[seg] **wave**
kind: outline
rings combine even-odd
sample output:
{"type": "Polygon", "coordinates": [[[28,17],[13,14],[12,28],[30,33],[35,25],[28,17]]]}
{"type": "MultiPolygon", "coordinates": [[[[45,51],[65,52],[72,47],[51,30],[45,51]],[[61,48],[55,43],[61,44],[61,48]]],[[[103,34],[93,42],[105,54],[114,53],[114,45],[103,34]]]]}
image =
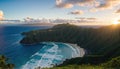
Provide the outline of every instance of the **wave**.
{"type": "Polygon", "coordinates": [[[71,58],[79,57],[83,57],[85,54],[85,53],[84,49],[79,47],[75,44],[70,44],[64,43],[64,44],[73,50],[71,58]]]}
{"type": "Polygon", "coordinates": [[[73,50],[71,58],[75,57],[79,57],[80,56],[79,52],[81,52],[75,49],[75,48],[68,44],[64,43],[64,44],[73,50]]]}
{"type": "Polygon", "coordinates": [[[63,55],[65,53],[62,53],[62,49],[60,49],[58,44],[53,42],[44,42],[42,42],[46,44],[39,50],[39,51],[34,54],[29,58],[30,60],[25,63],[20,69],[34,69],[38,67],[42,68],[46,68],[47,66],[47,68],[52,67],[57,64],[61,64],[65,59],[78,57],[82,57],[84,55],[83,51],[84,51],[81,47],[80,49],[76,46],[74,47],[68,44],[64,43],[63,44],[67,46],[67,47],[71,49],[70,53],[71,52],[73,53],[68,55],[71,55],[71,57],[66,57],[63,55]],[[62,54],[60,54],[61,52],[62,54]]]}
{"type": "Polygon", "coordinates": [[[52,66],[56,64],[52,62],[55,60],[61,61],[63,57],[61,56],[63,55],[59,55],[57,54],[58,52],[58,45],[54,44],[56,43],[51,42],[51,43],[53,46],[51,48],[47,49],[47,46],[44,46],[41,50],[41,51],[44,50],[46,51],[43,53],[39,52],[39,51],[30,57],[30,60],[24,65],[23,65],[21,69],[33,69],[37,67],[42,67],[40,68],[49,67],[54,67],[52,66]],[[36,57],[41,57],[39,59],[36,57]],[[45,48],[46,48],[46,49],[45,50],[45,48]]]}

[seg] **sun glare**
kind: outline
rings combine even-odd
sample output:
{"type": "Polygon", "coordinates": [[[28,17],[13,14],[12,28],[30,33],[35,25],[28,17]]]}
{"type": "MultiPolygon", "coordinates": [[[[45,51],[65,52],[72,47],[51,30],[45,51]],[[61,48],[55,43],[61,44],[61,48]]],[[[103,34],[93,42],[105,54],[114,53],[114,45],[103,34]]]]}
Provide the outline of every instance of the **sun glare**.
{"type": "Polygon", "coordinates": [[[120,24],[118,20],[117,20],[112,23],[116,25],[119,24],[120,24]]]}

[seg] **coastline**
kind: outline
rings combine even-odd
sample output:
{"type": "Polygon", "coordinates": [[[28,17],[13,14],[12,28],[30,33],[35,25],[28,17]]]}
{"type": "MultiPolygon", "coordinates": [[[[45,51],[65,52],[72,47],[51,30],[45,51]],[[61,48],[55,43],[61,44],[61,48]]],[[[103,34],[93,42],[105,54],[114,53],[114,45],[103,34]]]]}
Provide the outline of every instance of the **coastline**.
{"type": "Polygon", "coordinates": [[[76,44],[68,43],[64,43],[67,44],[71,46],[78,51],[78,57],[83,57],[84,56],[86,52],[85,52],[84,48],[82,48],[76,44]]]}
{"type": "MultiPolygon", "coordinates": [[[[76,44],[70,43],[64,43],[65,45],[70,46],[76,50],[77,50],[78,54],[78,57],[82,57],[86,54],[86,50],[83,48],[82,48],[76,44]]],[[[38,42],[29,44],[21,43],[23,45],[27,46],[28,45],[32,45],[41,43],[43,42],[38,42]]],[[[74,58],[75,58],[75,57],[74,56],[74,58]]]]}

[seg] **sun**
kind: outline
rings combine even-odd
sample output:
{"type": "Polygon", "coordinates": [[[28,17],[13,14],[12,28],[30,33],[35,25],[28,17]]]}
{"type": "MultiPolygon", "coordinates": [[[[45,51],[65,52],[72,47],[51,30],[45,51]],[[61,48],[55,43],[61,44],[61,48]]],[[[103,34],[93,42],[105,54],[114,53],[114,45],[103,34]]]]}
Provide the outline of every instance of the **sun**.
{"type": "Polygon", "coordinates": [[[118,20],[116,20],[112,23],[114,24],[117,25],[115,24],[120,24],[118,20]]]}

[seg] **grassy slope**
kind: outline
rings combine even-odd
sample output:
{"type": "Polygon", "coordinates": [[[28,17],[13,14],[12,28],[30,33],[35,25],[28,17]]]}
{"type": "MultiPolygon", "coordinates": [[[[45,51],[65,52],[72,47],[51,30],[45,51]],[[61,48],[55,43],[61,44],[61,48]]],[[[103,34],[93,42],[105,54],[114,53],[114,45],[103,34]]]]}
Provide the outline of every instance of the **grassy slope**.
{"type": "Polygon", "coordinates": [[[47,69],[105,69],[101,66],[97,66],[87,65],[70,65],[68,66],[59,67],[49,68],[44,68],[47,69]]]}
{"type": "Polygon", "coordinates": [[[99,65],[90,65],[88,64],[84,65],[86,64],[82,65],[84,64],[78,65],[79,64],[75,65],[69,65],[56,67],[50,68],[44,68],[47,69],[120,69],[120,57],[116,57],[118,58],[113,58],[113,59],[105,63],[103,63],[99,65]]]}

